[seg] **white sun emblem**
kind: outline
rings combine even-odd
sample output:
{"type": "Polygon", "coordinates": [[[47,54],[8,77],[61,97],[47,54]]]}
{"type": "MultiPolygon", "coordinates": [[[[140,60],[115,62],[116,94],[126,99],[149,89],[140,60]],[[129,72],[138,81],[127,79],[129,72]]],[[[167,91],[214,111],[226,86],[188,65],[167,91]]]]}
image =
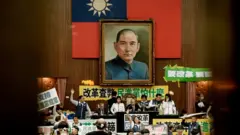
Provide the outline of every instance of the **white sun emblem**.
{"type": "Polygon", "coordinates": [[[91,2],[92,3],[87,3],[87,5],[91,7],[90,8],[88,11],[93,11],[93,15],[95,15],[97,12],[99,17],[100,17],[102,13],[103,14],[106,16],[106,10],[109,11],[111,10],[109,8],[107,8],[113,4],[109,3],[109,0],[90,0],[91,2]]]}

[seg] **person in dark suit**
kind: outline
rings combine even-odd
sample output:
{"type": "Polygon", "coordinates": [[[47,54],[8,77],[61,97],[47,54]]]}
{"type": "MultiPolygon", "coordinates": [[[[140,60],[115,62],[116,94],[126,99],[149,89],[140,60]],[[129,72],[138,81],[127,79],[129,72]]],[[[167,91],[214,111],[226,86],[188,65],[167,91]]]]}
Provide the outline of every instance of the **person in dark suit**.
{"type": "Polygon", "coordinates": [[[105,63],[105,69],[106,77],[105,75],[106,80],[127,80],[131,79],[140,80],[145,80],[149,78],[148,72],[148,68],[147,64],[144,63],[139,61],[133,60],[140,49],[140,44],[138,40],[138,36],[134,30],[130,29],[121,29],[117,34],[116,42],[114,43],[114,47],[117,53],[117,57],[113,59],[106,62],[105,63]]]}
{"type": "Polygon", "coordinates": [[[74,91],[72,88],[71,93],[70,100],[72,104],[74,104],[76,106],[76,110],[75,115],[76,117],[77,115],[78,119],[85,119],[86,113],[88,111],[90,117],[91,115],[91,111],[89,106],[84,100],[84,96],[79,96],[78,101],[77,100],[73,100],[73,97],[74,91]]]}
{"type": "Polygon", "coordinates": [[[160,94],[156,94],[156,98],[151,100],[149,103],[149,105],[147,107],[148,109],[154,111],[158,111],[159,106],[162,104],[162,98],[161,100],[162,95],[160,94]]]}
{"type": "Polygon", "coordinates": [[[148,100],[147,102],[147,96],[146,95],[142,95],[141,98],[141,102],[138,103],[138,105],[141,111],[143,112],[148,111],[147,106],[148,108],[149,102],[148,100]]]}
{"type": "Polygon", "coordinates": [[[108,113],[111,114],[113,114],[111,112],[111,108],[114,102],[115,104],[117,101],[117,92],[116,91],[112,91],[112,98],[108,100],[108,113]]]}
{"type": "Polygon", "coordinates": [[[171,124],[168,128],[168,135],[173,135],[174,128],[171,124]]]}
{"type": "Polygon", "coordinates": [[[106,115],[106,108],[104,107],[104,103],[99,103],[101,104],[98,104],[96,112],[97,112],[99,116],[106,115]]]}
{"type": "Polygon", "coordinates": [[[196,95],[197,99],[197,102],[195,104],[196,113],[205,112],[207,111],[208,107],[207,103],[204,99],[204,95],[201,93],[196,95]]]}
{"type": "Polygon", "coordinates": [[[131,112],[136,112],[140,111],[139,105],[137,104],[136,103],[135,99],[131,99],[131,101],[129,105],[127,105],[126,110],[129,110],[131,112]]]}
{"type": "Polygon", "coordinates": [[[194,115],[192,118],[192,122],[190,123],[186,123],[184,118],[183,121],[182,119],[181,125],[188,127],[188,135],[202,135],[201,126],[197,123],[197,119],[194,115]]]}

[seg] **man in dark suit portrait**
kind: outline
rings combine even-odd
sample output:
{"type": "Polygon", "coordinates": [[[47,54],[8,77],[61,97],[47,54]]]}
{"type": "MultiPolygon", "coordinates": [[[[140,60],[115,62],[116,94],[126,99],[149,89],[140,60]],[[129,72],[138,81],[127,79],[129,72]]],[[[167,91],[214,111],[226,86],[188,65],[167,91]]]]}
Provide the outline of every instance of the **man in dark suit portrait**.
{"type": "Polygon", "coordinates": [[[148,67],[145,63],[138,61],[134,60],[135,56],[139,52],[140,48],[140,44],[138,38],[138,36],[134,30],[130,29],[122,29],[117,33],[116,42],[114,43],[114,47],[117,53],[117,57],[113,59],[106,62],[105,63],[105,68],[106,80],[131,80],[129,79],[138,80],[145,80],[149,79],[148,71],[148,67]]]}

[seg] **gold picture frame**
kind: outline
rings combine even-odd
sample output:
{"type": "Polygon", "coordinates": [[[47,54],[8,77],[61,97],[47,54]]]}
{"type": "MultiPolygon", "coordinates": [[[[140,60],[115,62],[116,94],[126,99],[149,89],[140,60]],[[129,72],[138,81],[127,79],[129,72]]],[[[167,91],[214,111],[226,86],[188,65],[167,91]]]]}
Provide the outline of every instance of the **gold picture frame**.
{"type": "Polygon", "coordinates": [[[155,65],[154,46],[153,21],[151,20],[105,20],[101,20],[100,25],[100,42],[101,46],[100,53],[100,63],[99,61],[100,76],[99,74],[100,85],[155,85],[155,65]]]}

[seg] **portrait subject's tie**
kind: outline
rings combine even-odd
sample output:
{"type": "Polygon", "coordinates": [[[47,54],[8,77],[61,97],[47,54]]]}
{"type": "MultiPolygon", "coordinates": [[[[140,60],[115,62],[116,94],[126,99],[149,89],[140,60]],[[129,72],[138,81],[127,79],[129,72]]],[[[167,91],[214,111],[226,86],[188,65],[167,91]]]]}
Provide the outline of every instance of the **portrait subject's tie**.
{"type": "Polygon", "coordinates": [[[126,67],[125,70],[126,71],[128,75],[128,79],[131,79],[130,74],[131,70],[130,66],[128,67],[126,67]]]}

